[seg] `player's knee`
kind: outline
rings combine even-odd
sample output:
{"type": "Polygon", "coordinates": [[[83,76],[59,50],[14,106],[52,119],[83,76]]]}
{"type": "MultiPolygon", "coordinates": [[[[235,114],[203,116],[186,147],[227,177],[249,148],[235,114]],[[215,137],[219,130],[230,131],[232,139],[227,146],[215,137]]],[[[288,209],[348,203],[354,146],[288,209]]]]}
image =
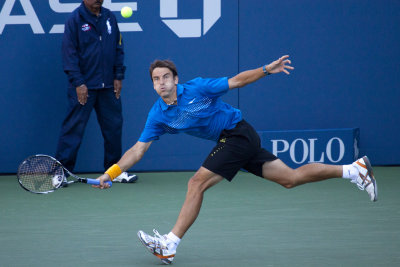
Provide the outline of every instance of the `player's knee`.
{"type": "Polygon", "coordinates": [[[201,191],[202,187],[201,184],[202,186],[202,181],[197,176],[193,176],[188,182],[188,191],[193,191],[191,190],[197,191],[201,191]]]}
{"type": "Polygon", "coordinates": [[[290,189],[296,187],[298,185],[296,173],[293,173],[293,174],[282,180],[281,180],[279,184],[286,188],[286,189],[290,189]]]}
{"type": "Polygon", "coordinates": [[[293,188],[301,184],[302,177],[300,172],[296,170],[294,170],[291,174],[291,175],[282,182],[281,185],[286,188],[289,189],[293,188]]]}
{"type": "Polygon", "coordinates": [[[193,190],[197,192],[202,192],[206,191],[207,187],[207,181],[201,176],[196,174],[189,180],[188,185],[188,189],[189,191],[193,190]]]}
{"type": "Polygon", "coordinates": [[[297,185],[291,180],[289,179],[284,182],[280,184],[287,189],[290,189],[295,187],[297,185]]]}

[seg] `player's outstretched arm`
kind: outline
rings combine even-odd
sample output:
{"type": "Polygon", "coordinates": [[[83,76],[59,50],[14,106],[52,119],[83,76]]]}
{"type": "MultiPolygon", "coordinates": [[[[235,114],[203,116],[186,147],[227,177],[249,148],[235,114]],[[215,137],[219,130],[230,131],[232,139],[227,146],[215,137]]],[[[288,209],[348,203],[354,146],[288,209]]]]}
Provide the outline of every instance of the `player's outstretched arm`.
{"type": "Polygon", "coordinates": [[[122,172],[126,171],[137,163],[137,162],[141,160],[145,153],[149,148],[152,142],[152,141],[146,143],[138,141],[137,143],[128,150],[125,153],[122,157],[117,163],[120,167],[122,172]]]}
{"type": "Polygon", "coordinates": [[[281,72],[288,74],[290,74],[288,70],[293,70],[294,68],[290,66],[291,62],[288,55],[285,55],[267,65],[255,69],[244,71],[229,79],[228,81],[229,85],[229,89],[232,89],[242,87],[254,82],[263,77],[269,74],[273,74],[281,72]]]}
{"type": "MultiPolygon", "coordinates": [[[[137,163],[137,162],[141,160],[145,153],[151,145],[152,141],[146,143],[138,141],[137,143],[128,150],[125,153],[122,157],[118,162],[117,164],[122,172],[126,171],[127,170],[137,163]]],[[[101,180],[100,181],[100,186],[93,186],[95,187],[104,188],[109,186],[103,182],[109,181],[112,179],[111,178],[109,174],[105,173],[97,179],[101,180]]]]}

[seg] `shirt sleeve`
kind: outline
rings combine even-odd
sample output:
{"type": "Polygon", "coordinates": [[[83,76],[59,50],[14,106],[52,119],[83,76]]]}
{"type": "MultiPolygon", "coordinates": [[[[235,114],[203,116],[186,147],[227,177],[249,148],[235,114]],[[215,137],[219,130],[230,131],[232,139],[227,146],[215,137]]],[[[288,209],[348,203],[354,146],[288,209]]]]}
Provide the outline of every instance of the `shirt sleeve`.
{"type": "Polygon", "coordinates": [[[226,77],[222,77],[224,78],[197,78],[187,83],[190,86],[196,87],[196,90],[198,90],[200,94],[213,98],[219,97],[227,93],[229,89],[228,78],[226,77]]]}
{"type": "Polygon", "coordinates": [[[165,129],[160,122],[157,121],[153,119],[151,114],[149,114],[145,127],[140,136],[139,141],[142,142],[146,143],[154,140],[158,140],[161,135],[165,134],[165,129]]]}
{"type": "Polygon", "coordinates": [[[69,19],[65,25],[65,29],[63,37],[62,46],[62,50],[63,68],[68,77],[69,82],[75,87],[76,87],[85,83],[83,76],[81,73],[79,65],[79,56],[77,51],[78,45],[77,32],[76,34],[75,24],[73,19],[69,19]]]}

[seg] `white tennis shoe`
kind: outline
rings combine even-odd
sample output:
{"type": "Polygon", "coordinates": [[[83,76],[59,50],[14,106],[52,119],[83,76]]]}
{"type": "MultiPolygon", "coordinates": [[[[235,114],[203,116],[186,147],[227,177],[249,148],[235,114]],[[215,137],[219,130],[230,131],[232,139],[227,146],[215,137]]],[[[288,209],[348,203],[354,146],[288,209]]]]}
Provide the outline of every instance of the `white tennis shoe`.
{"type": "Polygon", "coordinates": [[[114,179],[113,182],[128,183],[133,183],[137,181],[138,180],[138,176],[134,174],[130,175],[126,172],[122,172],[119,176],[114,179]]]}
{"type": "Polygon", "coordinates": [[[354,178],[352,182],[357,184],[358,188],[361,190],[365,190],[369,194],[371,201],[377,201],[378,192],[377,189],[377,183],[375,178],[373,174],[372,167],[367,156],[365,156],[352,163],[352,166],[356,168],[358,170],[358,174],[356,178],[354,178]]]}
{"type": "Polygon", "coordinates": [[[155,233],[154,237],[151,236],[147,234],[142,231],[138,231],[137,235],[142,243],[147,249],[150,252],[157,257],[165,264],[171,264],[174,258],[176,251],[177,250],[172,251],[168,246],[169,243],[172,243],[167,239],[166,235],[161,236],[158,232],[157,230],[153,229],[154,235],[155,233]]]}

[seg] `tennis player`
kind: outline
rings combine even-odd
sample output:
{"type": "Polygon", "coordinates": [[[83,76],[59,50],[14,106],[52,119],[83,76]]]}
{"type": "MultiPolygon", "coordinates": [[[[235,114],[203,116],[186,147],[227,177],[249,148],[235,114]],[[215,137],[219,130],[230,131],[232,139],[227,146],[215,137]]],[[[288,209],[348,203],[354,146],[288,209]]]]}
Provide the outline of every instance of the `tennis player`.
{"type": "Polygon", "coordinates": [[[253,127],[242,118],[241,111],[223,102],[220,97],[232,89],[243,87],[271,74],[283,72],[289,75],[289,70],[293,70],[289,56],[285,55],[269,64],[255,69],[244,71],[231,78],[196,78],[184,84],[178,84],[178,75],[177,70],[173,62],[166,60],[157,60],[150,65],[150,74],[154,88],[160,97],[155,103],[149,113],[145,127],[137,143],[125,153],[118,163],[109,168],[106,173],[98,178],[101,183],[100,188],[108,187],[104,182],[115,178],[122,172],[128,170],[141,159],[152,143],[165,133],[184,133],[218,142],[199,169],[189,181],[187,195],[175,225],[169,233],[162,236],[155,229],[153,237],[140,230],[138,236],[145,247],[165,264],[169,264],[173,261],[177,247],[181,239],[196,219],[201,208],[204,192],[224,179],[231,181],[238,171],[242,168],[260,177],[277,183],[287,188],[291,188],[306,183],[325,180],[330,178],[341,177],[349,179],[362,190],[366,190],[372,201],[377,201],[377,187],[368,158],[364,157],[349,165],[340,166],[315,163],[304,165],[296,169],[292,169],[271,153],[260,146],[260,139],[253,127]]]}

